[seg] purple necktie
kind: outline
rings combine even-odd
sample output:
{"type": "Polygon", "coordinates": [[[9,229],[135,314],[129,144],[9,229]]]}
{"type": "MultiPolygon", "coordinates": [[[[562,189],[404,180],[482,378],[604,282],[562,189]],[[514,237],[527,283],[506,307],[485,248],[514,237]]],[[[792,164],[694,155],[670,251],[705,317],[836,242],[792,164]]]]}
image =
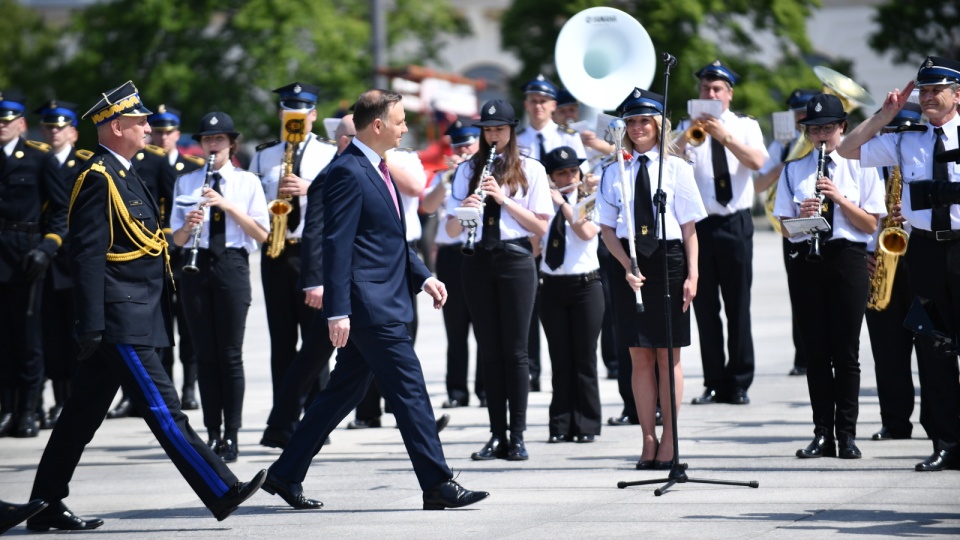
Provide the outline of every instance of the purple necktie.
{"type": "Polygon", "coordinates": [[[379,165],[379,169],[382,174],[385,183],[389,193],[390,193],[397,211],[398,217],[401,215],[400,212],[397,195],[393,186],[388,168],[385,160],[382,159],[379,165]]]}

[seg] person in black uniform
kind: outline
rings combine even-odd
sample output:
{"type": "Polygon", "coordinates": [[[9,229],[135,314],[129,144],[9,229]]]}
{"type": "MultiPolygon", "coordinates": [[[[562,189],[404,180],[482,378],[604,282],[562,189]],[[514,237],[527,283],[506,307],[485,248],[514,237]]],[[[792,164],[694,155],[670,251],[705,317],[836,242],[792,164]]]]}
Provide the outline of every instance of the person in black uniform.
{"type": "MultiPolygon", "coordinates": [[[[41,406],[37,413],[42,415],[41,428],[50,430],[56,424],[64,403],[70,394],[72,381],[79,364],[76,358],[79,351],[74,340],[70,339],[74,318],[72,281],[70,275],[68,254],[70,246],[64,245],[59,250],[46,274],[41,311],[43,315],[43,350],[45,378],[51,380],[55,403],[45,416],[41,406]]],[[[63,193],[69,193],[81,168],[93,152],[75,148],[73,144],[77,137],[77,120],[76,105],[65,101],[50,100],[34,111],[40,116],[41,132],[59,166],[63,193]]],[[[46,210],[42,221],[47,222],[53,216],[46,210]]]]}
{"type": "Polygon", "coordinates": [[[953,346],[949,347],[928,329],[916,335],[915,346],[926,351],[918,355],[921,395],[921,423],[933,443],[933,453],[914,468],[918,471],[941,471],[945,469],[960,469],[960,377],[958,367],[957,339],[960,334],[960,175],[955,164],[960,126],[960,60],[930,56],[921,65],[916,78],[902,92],[895,90],[888,94],[880,110],[851,132],[840,145],[839,154],[849,159],[859,159],[864,167],[892,166],[902,164],[903,193],[900,208],[894,208],[894,217],[912,225],[906,259],[909,270],[908,283],[916,301],[925,307],[937,331],[953,341],[953,346]],[[928,119],[929,129],[923,132],[874,135],[890,123],[905,105],[915,85],[919,88],[919,101],[923,113],[928,119]]]}
{"type": "Polygon", "coordinates": [[[56,255],[66,233],[66,194],[56,161],[50,153],[50,146],[44,143],[25,140],[21,135],[26,131],[25,100],[17,95],[0,91],[0,341],[8,348],[0,357],[0,436],[36,437],[39,432],[36,411],[43,381],[43,362],[41,316],[44,276],[47,268],[56,255]],[[43,214],[44,205],[47,209],[46,219],[43,214]]]}
{"type": "Polygon", "coordinates": [[[71,398],[67,401],[39,462],[31,498],[47,501],[50,506],[27,521],[27,528],[34,531],[95,529],[103,524],[102,519],[78,517],[62,502],[69,494],[69,484],[83,452],[102,422],[118,388],[122,386],[175,466],[217,519],[223,520],[262,485],[267,473],[263,469],[248,483],[241,483],[192,429],[186,415],[182,412],[175,388],[163,368],[156,348],[170,345],[165,320],[170,316],[165,297],[169,270],[166,260],[166,241],[160,226],[158,206],[129,162],[143,147],[145,134],[151,132],[145,117],[151,112],[144,106],[132,82],[103,93],[101,100],[83,116],[96,123],[100,147],[82,169],[71,197],[69,211],[71,262],[77,316],[75,330],[82,362],[76,378],[71,398]]]}

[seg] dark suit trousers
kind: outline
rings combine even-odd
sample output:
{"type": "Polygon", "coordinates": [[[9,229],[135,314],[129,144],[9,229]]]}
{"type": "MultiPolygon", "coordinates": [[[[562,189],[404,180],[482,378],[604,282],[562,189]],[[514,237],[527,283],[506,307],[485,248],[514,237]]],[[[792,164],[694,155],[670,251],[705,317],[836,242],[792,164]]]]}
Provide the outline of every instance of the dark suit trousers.
{"type": "MultiPolygon", "coordinates": [[[[464,405],[469,404],[470,392],[468,386],[469,346],[469,332],[471,320],[465,297],[462,270],[464,255],[460,252],[461,244],[439,246],[437,251],[436,266],[437,278],[446,285],[448,296],[442,310],[447,339],[447,363],[446,386],[448,398],[459,402],[464,405]]],[[[475,392],[479,399],[484,395],[481,361],[478,350],[475,379],[475,392]]]]}
{"type": "Polygon", "coordinates": [[[73,338],[74,308],[73,288],[55,289],[49,272],[45,281],[41,312],[43,321],[42,325],[43,345],[44,377],[54,381],[71,381],[80,365],[77,359],[79,351],[76,342],[73,338]]]}
{"type": "Polygon", "coordinates": [[[604,305],[600,342],[602,361],[608,371],[615,371],[619,369],[619,365],[613,305],[607,270],[611,259],[615,260],[611,255],[602,240],[598,245],[598,257],[600,264],[601,282],[603,291],[604,305]]]}
{"type": "Polygon", "coordinates": [[[31,285],[25,282],[0,283],[0,343],[4,343],[4,349],[0,354],[0,390],[2,394],[3,412],[25,414],[35,410],[42,386],[44,373],[42,346],[41,308],[43,293],[43,277],[35,283],[35,296],[33,300],[33,315],[26,317],[30,293],[31,285]]]}
{"type": "MultiPolygon", "coordinates": [[[[793,365],[797,368],[807,368],[807,363],[806,359],[803,355],[802,348],[802,343],[796,323],[798,316],[791,300],[791,315],[792,337],[794,348],[794,358],[793,365]]],[[[788,255],[790,251],[792,243],[787,238],[782,238],[783,259],[785,268],[789,265],[788,255]]]]}
{"type": "Polygon", "coordinates": [[[711,215],[696,224],[699,241],[699,278],[697,295],[693,302],[699,332],[704,379],[704,386],[725,393],[735,388],[748,389],[752,383],[754,372],[754,348],[751,330],[750,303],[750,291],[752,280],[753,237],[754,227],[749,211],[744,210],[728,216],[711,215]],[[721,296],[728,325],[728,360],[724,353],[724,337],[722,321],[720,316],[721,296]]]}
{"type": "MultiPolygon", "coordinates": [[[[301,336],[305,337],[313,318],[313,309],[305,304],[305,294],[299,283],[301,264],[301,244],[292,244],[286,246],[282,254],[274,259],[263,255],[261,259],[261,273],[271,345],[271,371],[274,397],[280,392],[285,376],[298,352],[297,347],[301,336]]],[[[314,361],[323,362],[318,356],[314,361]]]]}
{"type": "Polygon", "coordinates": [[[911,434],[913,426],[910,420],[915,405],[915,391],[911,368],[913,345],[913,333],[904,327],[903,323],[913,298],[909,288],[907,267],[905,259],[901,257],[898,262],[890,302],[884,311],[866,310],[866,321],[871,343],[871,348],[874,358],[877,389],[882,424],[897,434],[911,434]]]}
{"type": "Polygon", "coordinates": [[[452,474],[445,461],[419,360],[414,351],[406,326],[400,322],[383,326],[371,327],[352,327],[347,345],[339,350],[335,367],[328,385],[311,404],[285,450],[270,469],[273,474],[286,481],[298,483],[304,480],[312,458],[318,453],[327,437],[360,401],[374,376],[394,415],[422,489],[427,490],[451,478],[452,474]]]}
{"type": "Polygon", "coordinates": [[[155,347],[102,343],[91,357],[83,361],[77,375],[73,390],[52,433],[39,463],[31,499],[40,498],[53,505],[69,495],[68,485],[80,460],[83,451],[104,419],[118,388],[122,387],[144,419],[170,459],[204,504],[209,507],[236,483],[237,479],[219,457],[215,455],[189,425],[188,417],[182,412],[175,388],[164,371],[155,347]]]}
{"type": "MultiPolygon", "coordinates": [[[[614,280],[626,278],[623,267],[607,250],[608,256],[600,259],[601,280],[603,284],[605,301],[604,322],[604,329],[601,338],[601,347],[608,339],[613,341],[608,346],[616,358],[618,390],[624,404],[620,417],[626,416],[638,424],[636,403],[634,398],[632,386],[632,364],[629,353],[629,348],[620,345],[616,330],[617,326],[616,313],[612,293],[614,280]],[[607,330],[608,318],[611,327],[607,330]]],[[[605,358],[608,352],[603,351],[605,358]]],[[[605,359],[605,364],[609,365],[605,359]]]]}

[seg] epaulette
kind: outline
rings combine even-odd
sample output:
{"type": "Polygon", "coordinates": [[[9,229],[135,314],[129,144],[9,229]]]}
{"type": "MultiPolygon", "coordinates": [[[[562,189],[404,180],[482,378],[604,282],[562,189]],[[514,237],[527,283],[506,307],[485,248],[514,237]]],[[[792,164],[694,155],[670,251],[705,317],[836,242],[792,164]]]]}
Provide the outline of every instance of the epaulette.
{"type": "Polygon", "coordinates": [[[75,149],[75,156],[83,161],[89,160],[94,154],[93,152],[88,150],[82,149],[75,149]]]}
{"type": "Polygon", "coordinates": [[[183,159],[201,167],[205,165],[206,161],[198,156],[186,154],[181,153],[180,155],[183,159]]]}
{"type": "Polygon", "coordinates": [[[574,135],[578,133],[577,131],[569,127],[565,126],[560,126],[558,125],[560,131],[571,135],[574,135]]]}
{"type": "Polygon", "coordinates": [[[735,113],[735,115],[739,118],[748,118],[754,120],[755,120],[755,117],[752,116],[744,113],[735,113]]]}
{"type": "Polygon", "coordinates": [[[43,142],[31,140],[26,140],[25,142],[27,146],[46,153],[50,151],[52,147],[48,144],[43,142]]]}
{"type": "Polygon", "coordinates": [[[259,152],[267,148],[269,148],[276,145],[281,143],[281,141],[279,140],[273,140],[275,141],[266,142],[256,146],[255,151],[259,152]]]}
{"type": "Polygon", "coordinates": [[[167,154],[166,150],[161,147],[151,144],[147,144],[144,149],[148,152],[161,157],[165,157],[167,154]]]}

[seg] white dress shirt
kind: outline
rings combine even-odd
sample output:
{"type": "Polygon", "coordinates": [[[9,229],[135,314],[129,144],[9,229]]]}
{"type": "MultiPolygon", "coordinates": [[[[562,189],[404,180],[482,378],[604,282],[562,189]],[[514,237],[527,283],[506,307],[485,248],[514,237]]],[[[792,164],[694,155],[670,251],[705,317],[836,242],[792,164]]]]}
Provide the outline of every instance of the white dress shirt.
{"type": "Polygon", "coordinates": [[[522,155],[541,161],[544,156],[540,156],[538,135],[542,134],[544,138],[544,148],[547,153],[561,146],[567,146],[573,149],[579,158],[586,159],[587,154],[580,138],[579,133],[560,126],[550,119],[542,130],[537,130],[530,126],[517,131],[517,144],[522,155]]]}
{"type": "MultiPolygon", "coordinates": [[[[568,220],[565,227],[565,247],[563,264],[555,269],[551,269],[545,260],[541,260],[541,272],[546,275],[579,275],[600,269],[597,251],[600,236],[599,232],[589,240],[583,240],[573,229],[568,220]]],[[[580,211],[576,208],[579,193],[576,189],[569,193],[567,203],[574,208],[574,218],[579,219],[580,211]]],[[[541,240],[541,254],[545,255],[551,240],[553,216],[551,218],[551,225],[547,234],[541,240]]],[[[592,209],[588,216],[588,220],[599,227],[597,208],[594,204],[592,209]]],[[[560,207],[554,205],[554,216],[560,211],[560,207]]],[[[560,219],[565,219],[562,215],[560,219]]]]}
{"type": "MultiPolygon", "coordinates": [[[[415,151],[404,149],[392,149],[387,151],[388,157],[388,162],[400,167],[405,172],[413,176],[420,186],[426,186],[426,174],[419,156],[415,151]]],[[[420,195],[413,196],[407,195],[398,189],[399,203],[405,217],[406,225],[406,238],[407,242],[419,240],[422,234],[422,228],[418,214],[420,195]]]]}

